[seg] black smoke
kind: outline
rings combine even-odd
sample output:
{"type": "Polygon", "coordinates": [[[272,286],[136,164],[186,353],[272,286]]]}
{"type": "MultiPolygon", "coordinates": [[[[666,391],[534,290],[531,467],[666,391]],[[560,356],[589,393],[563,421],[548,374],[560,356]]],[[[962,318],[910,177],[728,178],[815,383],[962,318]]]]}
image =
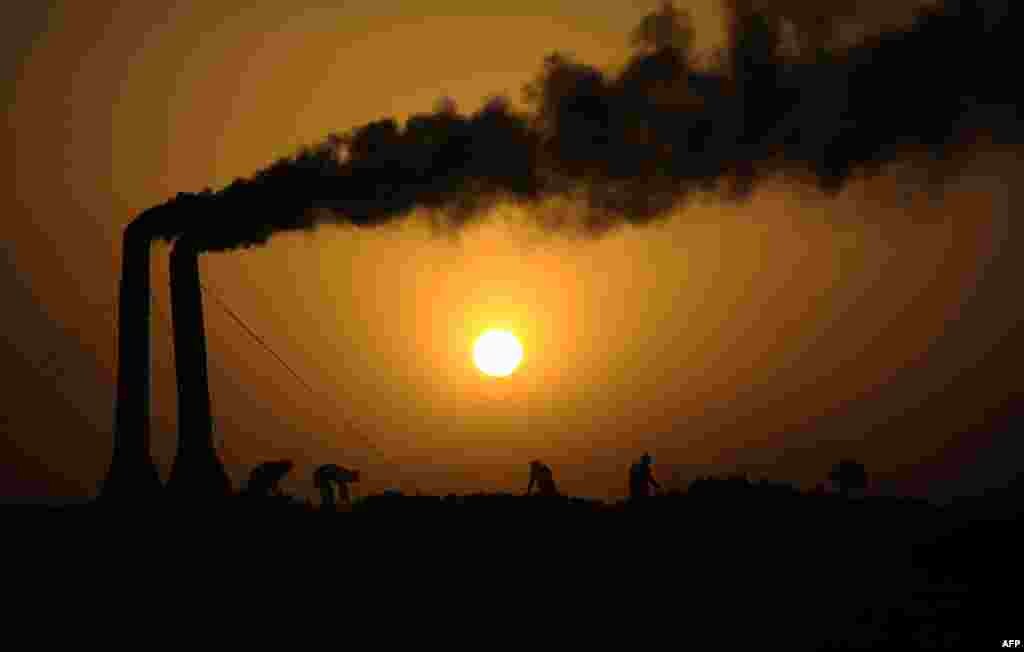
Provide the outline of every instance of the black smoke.
{"type": "Polygon", "coordinates": [[[736,200],[748,197],[761,179],[780,176],[836,193],[856,174],[878,174],[894,160],[949,171],[962,150],[981,140],[1021,145],[1020,95],[1014,71],[1022,11],[1013,0],[951,0],[921,13],[911,27],[878,35],[847,49],[787,55],[780,46],[780,21],[760,13],[735,17],[736,29],[721,64],[698,67],[688,49],[693,36],[684,14],[661,13],[645,19],[634,35],[640,48],[617,76],[554,54],[526,93],[530,109],[522,114],[498,97],[472,115],[459,115],[451,104],[405,122],[385,118],[325,141],[215,192],[183,193],[139,216],[137,228],[168,241],[187,233],[206,252],[261,245],[277,232],[312,229],[324,221],[364,226],[379,225],[419,209],[444,215],[453,229],[501,201],[538,206],[546,199],[566,198],[578,203],[584,231],[598,233],[623,222],[644,223],[667,214],[698,192],[736,200]]]}

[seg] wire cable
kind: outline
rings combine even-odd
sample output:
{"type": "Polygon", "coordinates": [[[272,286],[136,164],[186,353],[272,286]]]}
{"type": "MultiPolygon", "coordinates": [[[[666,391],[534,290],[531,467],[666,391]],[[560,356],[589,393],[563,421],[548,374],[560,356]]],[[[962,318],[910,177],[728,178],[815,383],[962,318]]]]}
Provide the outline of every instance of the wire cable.
{"type": "MultiPolygon", "coordinates": [[[[201,287],[210,293],[223,310],[251,337],[264,348],[301,384],[314,396],[319,396],[313,387],[299,375],[297,371],[261,337],[226,303],[220,292],[207,283],[201,283],[201,287]]],[[[381,458],[386,459],[385,455],[374,445],[370,439],[358,431],[348,420],[344,420],[345,428],[363,442],[368,449],[381,458]]]]}

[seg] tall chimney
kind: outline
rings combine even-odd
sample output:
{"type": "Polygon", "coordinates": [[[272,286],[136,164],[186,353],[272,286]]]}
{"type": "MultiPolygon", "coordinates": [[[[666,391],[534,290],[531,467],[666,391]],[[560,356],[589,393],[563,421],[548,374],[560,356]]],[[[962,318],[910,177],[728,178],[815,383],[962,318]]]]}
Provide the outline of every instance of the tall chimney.
{"type": "Polygon", "coordinates": [[[207,357],[198,258],[199,252],[194,242],[186,235],[177,239],[170,256],[170,274],[175,363],[178,393],[178,421],[179,425],[178,448],[167,489],[174,497],[188,500],[207,501],[230,495],[232,489],[230,481],[213,445],[211,409],[207,370],[207,357]]]}
{"type": "Polygon", "coordinates": [[[162,488],[157,469],[150,455],[150,348],[149,333],[150,311],[150,236],[138,220],[125,228],[123,235],[118,324],[118,372],[112,460],[99,497],[102,501],[147,502],[158,496],[162,488]]]}

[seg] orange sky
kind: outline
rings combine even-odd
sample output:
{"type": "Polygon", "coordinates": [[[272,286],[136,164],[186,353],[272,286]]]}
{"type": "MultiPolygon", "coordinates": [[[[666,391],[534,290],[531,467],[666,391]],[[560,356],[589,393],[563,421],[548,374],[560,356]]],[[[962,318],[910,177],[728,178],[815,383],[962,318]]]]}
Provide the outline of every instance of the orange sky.
{"type": "MultiPolygon", "coordinates": [[[[224,437],[224,457],[237,484],[253,464],[277,456],[293,457],[299,466],[287,489],[310,492],[309,465],[330,461],[364,468],[363,493],[391,486],[432,492],[525,489],[527,460],[541,456],[570,494],[608,497],[624,492],[624,465],[648,448],[664,475],[747,468],[776,479],[813,484],[839,454],[858,457],[880,476],[910,487],[936,475],[919,470],[1015,390],[1005,356],[978,362],[1019,319],[1021,309],[1000,299],[1020,270],[1010,259],[1007,217],[1019,168],[1006,153],[980,156],[940,205],[902,204],[886,183],[854,186],[838,201],[798,197],[783,186],[766,188],[750,205],[692,207],[665,225],[620,231],[592,243],[538,234],[507,208],[453,242],[433,237],[421,219],[367,232],[327,227],[312,235],[279,236],[267,248],[203,257],[204,279],[317,390],[313,396],[240,330],[208,295],[206,305],[215,429],[224,437]],[[471,340],[486,327],[506,327],[520,335],[527,351],[523,369],[505,381],[484,381],[470,363],[471,340]],[[374,441],[378,456],[345,429],[348,422],[374,441]],[[955,401],[936,392],[959,377],[955,401]]],[[[653,4],[618,3],[597,10],[592,2],[518,0],[485,15],[468,2],[342,3],[275,3],[254,10],[227,3],[55,3],[53,10],[30,9],[6,26],[8,176],[5,210],[9,223],[2,282],[11,303],[3,360],[13,382],[3,463],[11,492],[93,493],[108,464],[114,392],[116,296],[120,230],[137,212],[178,192],[221,186],[328,134],[381,117],[427,111],[443,93],[470,111],[495,91],[517,97],[549,51],[566,50],[591,63],[615,65],[628,56],[627,32],[653,4]]],[[[166,475],[175,445],[175,393],[168,316],[166,247],[159,247],[154,270],[154,451],[166,475]]],[[[702,47],[722,37],[714,2],[691,2],[702,47]]]]}

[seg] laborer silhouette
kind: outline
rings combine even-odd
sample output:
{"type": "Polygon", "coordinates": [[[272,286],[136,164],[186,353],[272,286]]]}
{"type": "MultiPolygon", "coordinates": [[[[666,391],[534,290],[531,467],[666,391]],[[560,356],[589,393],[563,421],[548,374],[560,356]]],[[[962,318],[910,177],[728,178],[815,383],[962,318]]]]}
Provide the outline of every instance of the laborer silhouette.
{"type": "Polygon", "coordinates": [[[660,484],[654,479],[651,467],[653,460],[649,454],[645,453],[640,460],[631,466],[629,474],[629,491],[631,500],[637,500],[650,497],[650,490],[652,486],[660,490],[660,484]]]}
{"type": "Polygon", "coordinates": [[[348,482],[359,482],[359,471],[351,470],[332,464],[326,464],[317,468],[313,473],[314,486],[320,490],[322,501],[321,508],[326,511],[334,511],[336,507],[335,485],[338,493],[337,503],[347,508],[351,503],[348,482]]]}
{"type": "Polygon", "coordinates": [[[254,468],[250,474],[246,489],[243,493],[251,498],[261,498],[278,497],[282,495],[278,483],[293,467],[293,462],[289,460],[277,460],[263,463],[254,468]]]}
{"type": "Polygon", "coordinates": [[[535,483],[538,488],[537,495],[551,497],[559,495],[553,477],[550,467],[537,460],[530,462],[530,479],[526,493],[529,495],[535,483]]]}

